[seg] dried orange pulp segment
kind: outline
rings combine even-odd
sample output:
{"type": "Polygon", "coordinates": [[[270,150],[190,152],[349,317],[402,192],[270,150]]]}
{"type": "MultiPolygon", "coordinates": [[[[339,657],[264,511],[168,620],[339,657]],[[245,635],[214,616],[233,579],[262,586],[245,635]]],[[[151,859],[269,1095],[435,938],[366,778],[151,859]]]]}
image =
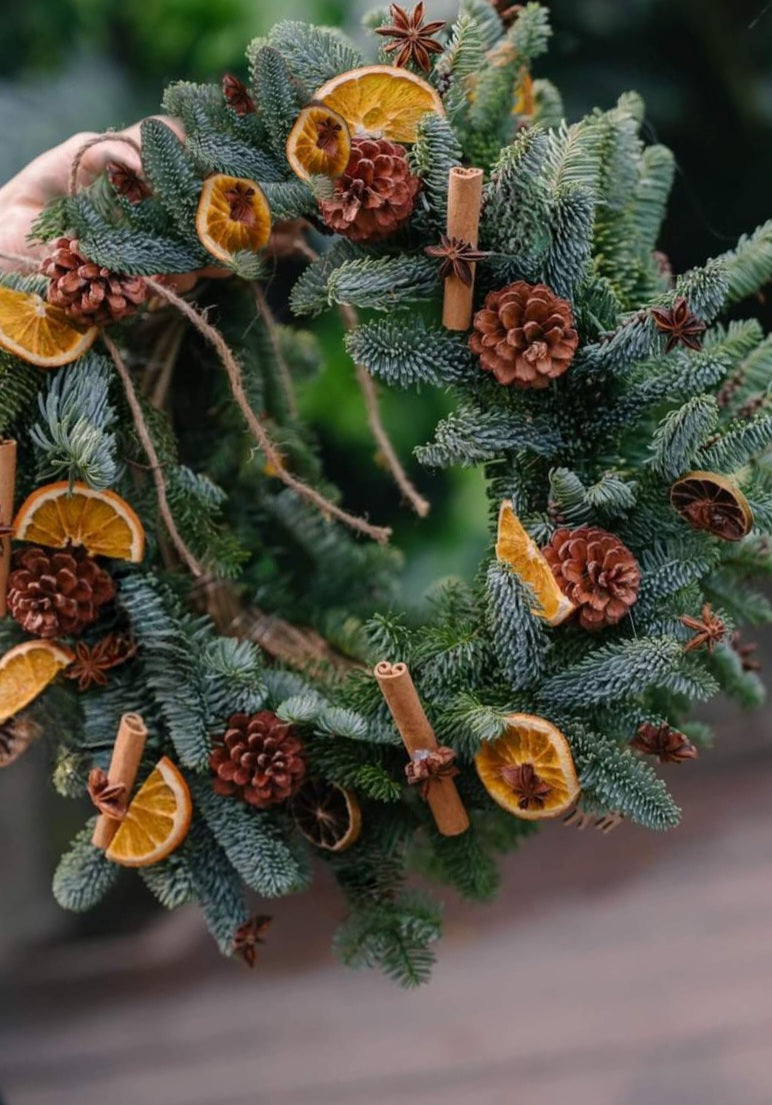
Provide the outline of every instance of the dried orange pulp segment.
{"type": "Polygon", "coordinates": [[[267,198],[258,184],[252,180],[219,173],[211,176],[204,182],[199,200],[196,219],[196,229],[199,239],[206,250],[219,260],[227,262],[239,251],[257,252],[267,244],[271,229],[271,216],[267,198]]]}
{"type": "Polygon", "coordinates": [[[417,127],[422,117],[428,112],[444,113],[442,102],[438,92],[424,80],[407,70],[386,65],[375,65],[349,71],[330,80],[317,91],[313,98],[344,117],[353,136],[368,135],[385,138],[398,142],[415,142],[417,135],[417,127]]]}
{"type": "Polygon", "coordinates": [[[12,648],[0,658],[0,724],[21,711],[41,693],[57,674],[73,661],[74,655],[68,648],[49,641],[35,640],[24,642],[12,648]]]}
{"type": "Polygon", "coordinates": [[[340,115],[323,105],[312,104],[301,111],[287,139],[286,154],[290,166],[298,177],[307,181],[312,175],[324,175],[335,179],[342,174],[348,163],[351,150],[351,138],[347,123],[340,115]]]}
{"type": "Polygon", "coordinates": [[[521,579],[532,587],[541,607],[533,610],[533,614],[543,618],[552,626],[558,626],[573,613],[575,607],[560,589],[549,565],[533,539],[529,536],[516,515],[509,500],[504,500],[500,506],[496,547],[496,555],[498,560],[509,565],[521,579]]]}
{"type": "Polygon", "coordinates": [[[474,760],[480,779],[493,800],[507,811],[523,819],[532,820],[556,817],[568,810],[578,798],[580,787],[568,742],[562,732],[546,719],[529,714],[511,714],[505,720],[507,726],[502,736],[495,741],[483,742],[474,760]],[[531,765],[539,781],[548,788],[536,804],[523,806],[522,793],[512,788],[513,769],[531,765]]]}
{"type": "Polygon", "coordinates": [[[192,802],[188,786],[179,770],[168,757],[162,757],[135,795],[106,853],[108,859],[123,866],[141,867],[160,862],[181,844],[188,832],[192,815],[192,802]]]}
{"type": "Polygon", "coordinates": [[[47,303],[38,294],[19,291],[0,285],[0,346],[29,363],[45,368],[59,367],[75,360],[89,349],[97,336],[98,328],[94,327],[85,330],[75,327],[62,310],[47,303]]]}
{"type": "Polygon", "coordinates": [[[19,509],[13,524],[15,538],[60,549],[69,544],[83,546],[90,555],[99,555],[135,562],[140,562],[144,554],[145,536],[142,524],[132,508],[117,494],[109,490],[96,490],[78,482],[74,483],[71,494],[68,481],[59,481],[45,486],[32,493],[19,509]]]}

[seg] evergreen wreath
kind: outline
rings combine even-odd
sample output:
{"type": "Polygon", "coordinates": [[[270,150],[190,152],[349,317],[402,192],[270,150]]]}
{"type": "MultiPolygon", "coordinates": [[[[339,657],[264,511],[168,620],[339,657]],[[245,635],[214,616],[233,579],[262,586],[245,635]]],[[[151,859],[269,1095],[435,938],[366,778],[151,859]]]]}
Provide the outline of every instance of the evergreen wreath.
{"type": "Polygon", "coordinates": [[[4,523],[0,636],[0,764],[9,764],[41,729],[57,739],[54,785],[66,797],[90,795],[97,812],[61,861],[53,885],[58,903],[89,910],[130,865],[167,908],[197,900],[221,951],[253,963],[269,922],[247,905],[246,887],[265,900],[308,887],[314,859],[330,866],[351,909],[334,942],[344,963],[379,967],[406,986],[428,977],[440,928],[439,903],[405,882],[411,870],[478,900],[497,890],[496,854],[515,848],[543,816],[609,828],[624,817],[656,831],[675,827],[680,813],[652,760],[668,766],[694,758],[711,737],[689,708],[721,690],[752,706],[764,691],[735,626],[772,620],[770,606],[751,581],[772,572],[771,343],[754,318],[726,321],[726,311],[772,278],[772,222],[741,239],[736,248],[676,278],[656,246],[675,167],[669,150],[640,140],[643,104],[633,93],[569,126],[555,86],[530,74],[551,35],[546,8],[464,0],[451,27],[394,6],[368,20],[382,54],[373,65],[339,31],[284,21],[249,46],[247,83],[227,74],[220,87],[176,82],[166,90],[163,109],[184,123],[184,142],[159,118],[142,124],[141,174],[117,162],[92,185],[80,188],[76,158],[69,195],[49,204],[34,233],[50,246],[41,272],[3,273],[0,294],[0,519],[4,523]],[[296,319],[337,311],[380,449],[407,502],[422,516],[428,508],[403,469],[380,422],[375,385],[448,388],[457,404],[416,457],[428,467],[484,466],[491,509],[492,546],[474,583],[439,583],[429,616],[395,613],[399,564],[383,527],[348,510],[323,473],[313,436],[298,416],[292,379],[319,368],[321,353],[313,331],[275,322],[264,286],[277,269],[299,273],[289,300],[296,319]],[[203,272],[192,294],[175,291],[175,273],[203,272]]]}

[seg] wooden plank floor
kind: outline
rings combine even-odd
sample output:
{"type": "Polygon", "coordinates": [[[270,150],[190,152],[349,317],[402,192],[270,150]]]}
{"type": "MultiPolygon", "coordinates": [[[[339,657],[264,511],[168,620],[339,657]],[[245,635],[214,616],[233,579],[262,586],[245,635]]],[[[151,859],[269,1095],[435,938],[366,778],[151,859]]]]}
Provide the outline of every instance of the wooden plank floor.
{"type": "Polygon", "coordinates": [[[764,750],[757,716],[748,754],[738,759],[719,757],[675,770],[676,789],[687,813],[681,831],[661,838],[624,826],[606,838],[550,825],[523,853],[507,860],[505,891],[494,907],[479,908],[448,902],[446,935],[433,983],[407,995],[376,975],[348,973],[330,961],[326,943],[340,905],[330,888],[277,904],[271,940],[260,968],[251,973],[217,958],[202,933],[196,911],[166,917],[139,936],[55,950],[20,961],[5,986],[0,1044],[0,1086],[11,1105],[448,1105],[771,1105],[772,1092],[772,754],[764,750]]]}

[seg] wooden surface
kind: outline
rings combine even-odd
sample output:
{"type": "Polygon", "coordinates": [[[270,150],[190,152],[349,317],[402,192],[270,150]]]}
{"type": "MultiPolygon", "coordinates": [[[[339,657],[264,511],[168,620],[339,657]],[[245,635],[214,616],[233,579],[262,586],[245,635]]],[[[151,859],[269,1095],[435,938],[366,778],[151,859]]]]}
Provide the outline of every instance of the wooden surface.
{"type": "Polygon", "coordinates": [[[733,759],[730,748],[700,762],[671,769],[677,795],[687,810],[683,829],[663,837],[624,826],[608,836],[551,825],[505,866],[505,889],[497,904],[481,908],[448,901],[446,936],[432,985],[407,995],[376,975],[347,972],[331,962],[326,944],[340,905],[330,887],[273,905],[275,920],[261,964],[252,972],[217,958],[194,910],[163,917],[138,936],[72,945],[20,958],[0,1000],[0,1086],[10,1105],[377,1105],[771,1105],[772,1090],[772,753],[765,745],[767,723],[759,716],[747,724],[744,756],[733,759]]]}

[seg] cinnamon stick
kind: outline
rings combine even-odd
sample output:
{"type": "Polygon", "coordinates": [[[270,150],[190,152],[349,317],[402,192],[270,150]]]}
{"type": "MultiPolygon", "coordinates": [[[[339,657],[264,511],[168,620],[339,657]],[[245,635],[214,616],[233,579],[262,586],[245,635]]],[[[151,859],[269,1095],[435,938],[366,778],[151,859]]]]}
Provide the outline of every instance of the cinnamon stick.
{"type": "Polygon", "coordinates": [[[11,538],[10,529],[13,518],[17,449],[17,443],[13,440],[1,440],[0,445],[0,617],[5,617],[7,613],[7,588],[11,562],[11,538]]]}
{"type": "MultiPolygon", "coordinates": [[[[438,748],[438,742],[421,703],[407,665],[401,662],[393,663],[382,661],[374,668],[374,673],[408,752],[411,756],[422,750],[434,750],[438,748]]],[[[442,835],[451,836],[463,833],[469,826],[469,819],[452,778],[440,777],[429,780],[426,797],[438,830],[442,835]]]]}
{"type": "MultiPolygon", "coordinates": [[[[147,738],[147,729],[141,716],[135,713],[127,713],[122,716],[115,742],[108,772],[108,783],[124,786],[127,800],[134,785],[147,738]]],[[[100,813],[92,838],[92,845],[103,850],[108,848],[120,824],[118,819],[100,813]]]]}
{"type": "MultiPolygon", "coordinates": [[[[483,170],[478,168],[453,167],[449,174],[447,237],[458,239],[476,248],[478,244],[479,224],[482,200],[483,170]]],[[[444,283],[443,324],[446,328],[456,331],[463,331],[469,328],[472,318],[475,264],[471,263],[472,282],[469,287],[455,274],[448,275],[444,283]]]]}

